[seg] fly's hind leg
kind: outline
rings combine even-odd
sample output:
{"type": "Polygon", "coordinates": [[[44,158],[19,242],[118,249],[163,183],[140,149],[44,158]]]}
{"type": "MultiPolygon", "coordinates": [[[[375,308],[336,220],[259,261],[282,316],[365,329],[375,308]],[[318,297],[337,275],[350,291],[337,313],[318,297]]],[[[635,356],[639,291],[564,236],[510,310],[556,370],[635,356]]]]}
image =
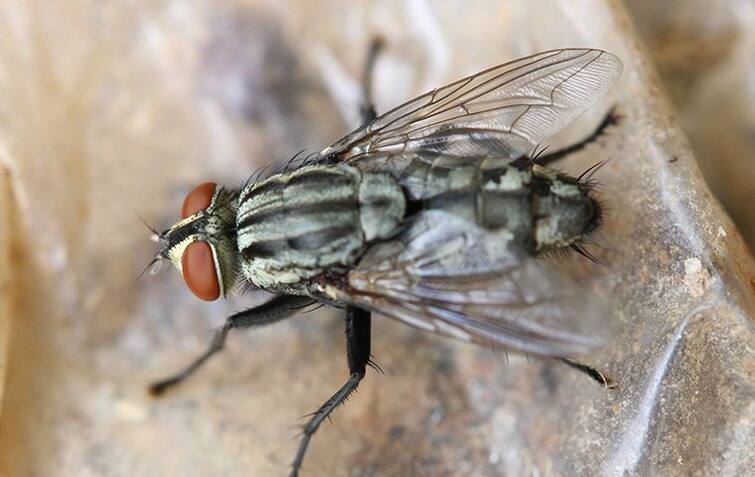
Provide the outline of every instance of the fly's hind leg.
{"type": "Polygon", "coordinates": [[[370,359],[370,343],[371,313],[354,307],[347,308],[346,320],[347,356],[350,373],[349,377],[345,384],[314,413],[303,429],[303,433],[296,456],[293,462],[290,477],[297,477],[310,441],[322,422],[356,390],[366,371],[366,367],[371,364],[370,359]]]}
{"type": "Polygon", "coordinates": [[[621,121],[621,117],[616,110],[616,106],[613,106],[596,129],[587,137],[576,143],[557,151],[546,154],[541,154],[533,159],[538,165],[545,166],[562,159],[583,149],[601,137],[610,126],[616,125],[621,121]]]}
{"type": "Polygon", "coordinates": [[[383,47],[383,40],[379,38],[374,38],[371,42],[369,47],[367,59],[364,67],[362,79],[362,104],[360,108],[360,112],[362,119],[362,126],[367,125],[377,117],[377,113],[374,106],[373,95],[373,80],[375,63],[378,56],[383,47]]]}
{"type": "Polygon", "coordinates": [[[207,350],[193,361],[190,365],[174,375],[151,384],[149,388],[150,393],[155,396],[160,395],[170,388],[180,383],[197,371],[210,357],[222,350],[229,331],[235,328],[253,328],[273,323],[289,317],[297,312],[303,307],[313,302],[311,298],[298,296],[280,295],[257,307],[234,314],[227,319],[223,327],[216,332],[207,350]]]}
{"type": "Polygon", "coordinates": [[[600,371],[591,366],[577,361],[571,358],[562,357],[557,359],[561,362],[572,368],[577,370],[585,374],[605,388],[610,389],[615,389],[619,384],[614,380],[600,371]]]}

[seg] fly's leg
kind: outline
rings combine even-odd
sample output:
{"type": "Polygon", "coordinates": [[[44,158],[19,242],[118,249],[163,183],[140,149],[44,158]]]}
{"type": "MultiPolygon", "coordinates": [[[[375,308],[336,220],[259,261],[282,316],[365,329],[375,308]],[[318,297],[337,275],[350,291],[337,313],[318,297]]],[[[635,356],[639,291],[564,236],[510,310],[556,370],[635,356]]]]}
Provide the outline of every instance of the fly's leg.
{"type": "Polygon", "coordinates": [[[303,433],[296,456],[293,462],[290,477],[297,477],[310,441],[322,422],[356,390],[366,371],[366,367],[370,364],[370,352],[371,342],[370,338],[371,318],[370,312],[353,307],[347,309],[345,328],[347,343],[347,354],[350,376],[345,384],[314,413],[303,429],[303,433]]]}
{"type": "Polygon", "coordinates": [[[371,41],[363,72],[362,83],[362,88],[363,102],[360,108],[360,112],[363,122],[362,127],[373,121],[377,116],[373,101],[372,88],[375,62],[383,46],[383,42],[381,38],[376,38],[371,41]]]}
{"type": "Polygon", "coordinates": [[[558,358],[558,360],[572,368],[584,373],[597,382],[603,387],[609,389],[613,389],[617,387],[618,383],[598,370],[590,366],[570,358],[558,358]]]}
{"type": "Polygon", "coordinates": [[[533,159],[538,164],[544,166],[548,165],[574,153],[580,151],[603,135],[608,127],[618,124],[622,117],[616,111],[615,105],[608,112],[598,127],[588,136],[582,140],[572,145],[548,154],[542,154],[533,159]]]}
{"type": "Polygon", "coordinates": [[[177,374],[151,384],[149,388],[150,393],[155,396],[162,394],[168,389],[178,384],[187,378],[200,368],[211,356],[222,350],[229,331],[235,328],[252,328],[267,325],[287,318],[296,313],[303,307],[314,302],[311,298],[307,297],[287,295],[280,295],[257,307],[234,314],[227,319],[223,327],[217,330],[207,350],[184,369],[177,374]]]}

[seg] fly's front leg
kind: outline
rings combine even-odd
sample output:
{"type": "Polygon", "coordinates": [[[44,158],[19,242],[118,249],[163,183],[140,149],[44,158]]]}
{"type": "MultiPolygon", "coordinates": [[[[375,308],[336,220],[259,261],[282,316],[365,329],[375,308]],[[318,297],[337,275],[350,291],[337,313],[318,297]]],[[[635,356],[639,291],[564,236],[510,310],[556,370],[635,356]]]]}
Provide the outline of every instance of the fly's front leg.
{"type": "Polygon", "coordinates": [[[298,450],[291,469],[290,477],[297,477],[310,441],[322,422],[355,391],[365,374],[367,365],[370,364],[371,332],[371,313],[354,307],[348,307],[346,317],[347,358],[350,372],[350,376],[346,383],[314,413],[303,429],[303,433],[298,450]]]}
{"type": "Polygon", "coordinates": [[[177,374],[151,384],[149,390],[152,395],[160,395],[168,389],[178,384],[187,378],[200,368],[211,356],[222,350],[229,331],[235,328],[252,328],[267,325],[287,318],[296,313],[303,307],[314,302],[311,298],[307,297],[288,295],[280,295],[267,302],[254,308],[237,313],[229,317],[222,328],[217,330],[208,349],[188,366],[177,374]]]}
{"type": "Polygon", "coordinates": [[[377,115],[374,105],[372,90],[375,62],[383,46],[383,41],[379,38],[375,38],[371,42],[363,73],[362,82],[362,88],[363,102],[360,108],[363,123],[363,127],[375,119],[377,115]]]}
{"type": "Polygon", "coordinates": [[[578,142],[560,150],[547,154],[542,154],[533,159],[537,164],[545,166],[577,152],[583,149],[603,135],[608,127],[618,124],[622,117],[616,112],[616,108],[614,105],[606,115],[600,124],[590,135],[578,142]]]}

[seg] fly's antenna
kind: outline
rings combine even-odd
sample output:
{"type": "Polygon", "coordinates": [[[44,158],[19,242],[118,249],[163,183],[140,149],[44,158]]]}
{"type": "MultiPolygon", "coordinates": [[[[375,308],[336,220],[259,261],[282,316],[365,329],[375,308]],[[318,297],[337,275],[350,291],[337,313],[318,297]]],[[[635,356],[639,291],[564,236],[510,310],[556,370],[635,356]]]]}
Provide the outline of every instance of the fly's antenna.
{"type": "Polygon", "coordinates": [[[158,266],[162,259],[160,256],[157,256],[151,260],[138,275],[132,284],[135,285],[149,269],[150,274],[155,274],[159,270],[158,266]]]}
{"type": "MultiPolygon", "coordinates": [[[[156,274],[159,269],[159,267],[162,257],[158,254],[151,260],[137,276],[133,283],[135,285],[142,277],[149,269],[151,274],[156,274]]],[[[159,242],[160,235],[156,229],[156,227],[147,222],[143,217],[137,215],[137,217],[142,224],[152,233],[150,239],[154,242],[159,242]]]]}
{"type": "Polygon", "coordinates": [[[152,233],[152,237],[153,241],[157,241],[154,239],[160,236],[156,229],[154,225],[150,225],[143,217],[139,216],[137,216],[137,217],[142,224],[152,233]]]}

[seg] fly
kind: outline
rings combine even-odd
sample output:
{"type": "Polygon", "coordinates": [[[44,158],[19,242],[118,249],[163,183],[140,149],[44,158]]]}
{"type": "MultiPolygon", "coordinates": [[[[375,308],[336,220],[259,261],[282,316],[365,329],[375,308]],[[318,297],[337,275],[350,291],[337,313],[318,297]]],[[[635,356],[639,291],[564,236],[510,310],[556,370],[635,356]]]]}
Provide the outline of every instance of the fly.
{"type": "Polygon", "coordinates": [[[580,294],[577,285],[543,267],[542,255],[573,250],[591,259],[583,242],[601,224],[602,210],[589,179],[597,167],[576,179],[547,165],[585,146],[616,119],[611,113],[591,137],[561,151],[532,153],[546,140],[603,97],[620,77],[622,66],[617,56],[597,49],[563,49],[547,51],[497,66],[428,92],[378,117],[369,99],[369,73],[379,48],[375,43],[366,66],[364,125],[318,154],[293,160],[289,165],[264,177],[252,176],[240,190],[205,182],[189,192],[184,202],[180,221],[157,236],[161,247],[154,260],[170,260],[182,274],[189,289],[201,300],[214,300],[250,286],[276,294],[268,303],[231,315],[215,335],[209,348],[182,372],[152,385],[152,394],[160,394],[185,379],[222,348],[230,329],[254,328],[286,319],[303,307],[316,303],[345,308],[349,377],[345,384],[312,415],[307,423],[289,475],[297,476],[310,440],[323,420],[356,389],[370,364],[370,315],[377,312],[418,328],[465,341],[493,345],[560,360],[607,386],[613,383],[596,370],[571,358],[597,348],[602,341],[577,329],[580,322],[598,313],[580,294]]]}

